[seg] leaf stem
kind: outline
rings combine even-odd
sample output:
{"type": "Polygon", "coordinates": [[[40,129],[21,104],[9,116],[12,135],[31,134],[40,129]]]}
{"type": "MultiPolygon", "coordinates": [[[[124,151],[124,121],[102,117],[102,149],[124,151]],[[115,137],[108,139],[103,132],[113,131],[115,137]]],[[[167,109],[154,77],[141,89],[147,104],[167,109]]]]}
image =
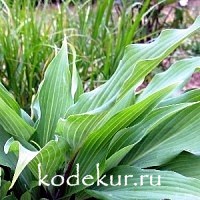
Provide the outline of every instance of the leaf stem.
{"type": "Polygon", "coordinates": [[[56,195],[55,199],[59,199],[60,198],[64,195],[66,190],[68,186],[67,184],[67,180],[71,172],[75,159],[77,155],[76,153],[70,162],[69,160],[68,166],[64,174],[64,183],[58,190],[56,194],[56,195]]]}

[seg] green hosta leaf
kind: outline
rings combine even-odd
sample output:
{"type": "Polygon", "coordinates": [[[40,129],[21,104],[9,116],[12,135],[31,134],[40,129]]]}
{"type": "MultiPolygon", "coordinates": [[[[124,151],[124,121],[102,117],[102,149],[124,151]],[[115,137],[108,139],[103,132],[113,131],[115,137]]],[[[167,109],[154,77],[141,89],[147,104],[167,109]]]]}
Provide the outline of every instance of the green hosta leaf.
{"type": "Polygon", "coordinates": [[[56,132],[60,133],[67,141],[75,152],[81,145],[82,145],[89,134],[90,133],[98,128],[99,128],[105,124],[111,117],[120,111],[129,106],[132,105],[134,93],[131,90],[130,94],[127,94],[126,98],[123,99],[123,101],[116,104],[109,110],[107,112],[103,112],[99,111],[100,113],[96,112],[95,114],[92,114],[93,112],[85,114],[73,115],[70,116],[65,119],[60,120],[58,124],[56,132]]]}
{"type": "Polygon", "coordinates": [[[7,141],[11,136],[0,126],[0,138],[1,136],[0,145],[0,165],[10,167],[8,168],[14,169],[15,165],[16,164],[17,160],[16,156],[13,154],[6,155],[4,151],[4,146],[7,141]]]}
{"type": "MultiPolygon", "coordinates": [[[[193,59],[188,59],[180,61],[174,64],[169,70],[165,72],[155,76],[155,77],[150,84],[144,91],[144,94],[142,93],[137,100],[138,101],[145,98],[149,95],[154,91],[158,91],[164,87],[171,84],[175,83],[176,81],[180,81],[180,83],[179,87],[184,84],[187,79],[189,78],[196,68],[196,67],[200,65],[200,58],[191,58],[193,59]],[[163,84],[158,84],[158,83],[162,83],[163,84]]],[[[65,128],[66,129],[62,131],[70,144],[73,140],[73,147],[76,143],[77,145],[77,141],[74,142],[74,138],[78,138],[79,142],[82,141],[83,138],[81,133],[86,133],[86,129],[88,132],[97,127],[98,126],[94,126],[94,120],[93,118],[100,120],[101,117],[101,123],[99,122],[98,124],[105,122],[114,114],[113,110],[115,109],[120,110],[120,105],[117,103],[105,116],[95,117],[93,116],[89,117],[88,115],[84,121],[84,117],[76,116],[70,118],[66,120],[65,128]],[[81,120],[81,125],[86,126],[86,125],[93,128],[92,129],[82,128],[82,132],[81,130],[77,128],[81,120]],[[75,122],[76,120],[75,127],[71,124],[75,122]],[[66,123],[66,122],[71,121],[73,121],[70,123],[66,123]],[[88,120],[91,122],[84,122],[88,120]],[[70,138],[69,137],[68,139],[69,135],[71,135],[70,138]]],[[[122,103],[125,105],[124,102],[124,98],[123,101],[118,103],[122,103]]],[[[129,95],[127,99],[131,99],[129,95]]]]}
{"type": "Polygon", "coordinates": [[[110,200],[114,200],[112,199],[118,200],[122,199],[131,200],[157,200],[166,199],[187,200],[191,199],[200,200],[200,190],[199,186],[200,184],[200,180],[192,178],[188,178],[176,173],[167,171],[145,170],[133,167],[127,166],[119,166],[108,173],[106,178],[102,181],[109,184],[108,186],[104,186],[94,187],[89,190],[85,190],[91,195],[99,199],[110,200]],[[111,174],[113,177],[113,182],[114,184],[118,183],[118,175],[121,175],[121,186],[112,186],[110,179],[111,174]],[[125,177],[127,175],[133,176],[127,179],[127,184],[126,186],[125,177]],[[146,174],[147,178],[143,178],[143,186],[141,180],[142,180],[141,176],[145,176],[146,174]],[[155,186],[151,186],[150,177],[152,177],[152,184],[155,186]],[[159,175],[160,177],[160,187],[159,184],[159,175]]]}
{"type": "Polygon", "coordinates": [[[20,116],[3,101],[4,100],[0,98],[0,124],[4,129],[4,130],[10,134],[19,138],[24,138],[22,139],[28,140],[32,136],[35,131],[35,129],[26,123],[20,116]]]}
{"type": "Polygon", "coordinates": [[[169,118],[175,115],[176,113],[185,108],[193,105],[195,103],[184,103],[180,104],[162,107],[154,110],[145,118],[139,123],[134,126],[132,126],[128,128],[123,129],[116,134],[111,143],[109,152],[108,157],[113,155],[113,154],[121,149],[125,148],[125,147],[130,145],[134,145],[134,146],[144,138],[149,132],[160,124],[168,118],[169,118]]]}
{"type": "Polygon", "coordinates": [[[22,119],[25,119],[23,120],[31,126],[34,126],[34,123],[30,116],[23,110],[21,108],[20,112],[21,110],[21,115],[22,119]]]}
{"type": "Polygon", "coordinates": [[[48,174],[49,178],[53,177],[55,175],[56,171],[62,168],[64,163],[68,161],[67,153],[69,149],[68,145],[63,138],[58,137],[55,141],[53,140],[49,142],[39,151],[37,156],[32,160],[28,167],[36,178],[37,180],[38,178],[38,164],[41,164],[41,174],[42,176],[46,174],[48,174]]]}
{"type": "Polygon", "coordinates": [[[179,61],[174,64],[166,71],[162,73],[160,73],[154,76],[150,83],[147,87],[139,96],[137,100],[138,101],[145,98],[153,92],[159,91],[162,88],[177,82],[178,81],[180,81],[180,85],[178,87],[181,89],[191,76],[194,72],[196,68],[200,67],[200,57],[196,57],[194,58],[186,59],[179,61]]]}
{"type": "Polygon", "coordinates": [[[189,153],[190,152],[182,152],[182,153],[169,162],[160,167],[159,169],[164,170],[168,170],[180,173],[181,174],[188,177],[193,177],[199,179],[200,179],[200,175],[199,171],[200,167],[200,157],[197,153],[197,155],[189,153]]]}
{"type": "Polygon", "coordinates": [[[181,104],[168,106],[153,110],[147,117],[138,124],[132,127],[127,128],[123,129],[116,134],[113,139],[110,145],[108,156],[106,163],[108,169],[117,166],[130,150],[146,136],[150,131],[151,130],[166,119],[174,115],[179,111],[189,106],[193,105],[193,103],[183,103],[181,104]]]}
{"type": "Polygon", "coordinates": [[[0,83],[0,98],[12,109],[18,114],[20,114],[20,108],[18,104],[15,100],[13,96],[8,92],[4,86],[0,83]]]}
{"type": "Polygon", "coordinates": [[[169,98],[161,102],[158,106],[159,107],[161,107],[169,105],[184,103],[189,102],[195,102],[200,101],[200,89],[195,89],[193,90],[187,91],[179,96],[171,98],[169,98]]]}
{"type": "MultiPolygon", "coordinates": [[[[4,151],[4,147],[7,141],[10,139],[11,135],[7,134],[3,129],[4,128],[0,127],[0,133],[1,137],[0,144],[0,165],[3,166],[9,167],[10,169],[14,171],[17,163],[17,156],[12,152],[11,152],[8,154],[7,155],[4,151]]],[[[32,176],[28,170],[24,170],[21,175],[17,184],[18,191],[23,191],[29,187],[32,179],[32,176]]],[[[27,143],[24,141],[22,141],[24,145],[25,144],[27,147],[27,143]]],[[[30,146],[29,144],[28,146],[30,146]]]]}
{"type": "Polygon", "coordinates": [[[106,123],[111,117],[118,113],[122,110],[134,104],[135,102],[135,94],[131,89],[130,91],[126,93],[126,95],[120,100],[122,101],[117,101],[107,112],[105,116],[103,118],[100,123],[102,125],[106,123]]]}
{"type": "Polygon", "coordinates": [[[154,111],[142,121],[138,124],[135,126],[128,128],[123,129],[116,134],[113,139],[111,143],[109,151],[107,160],[106,161],[106,171],[112,168],[117,166],[133,147],[142,140],[145,136],[153,127],[162,122],[162,121],[170,116],[174,115],[176,113],[180,110],[190,105],[188,104],[184,104],[186,105],[177,105],[170,107],[166,107],[154,111]]]}
{"type": "MultiPolygon", "coordinates": [[[[145,77],[147,75],[167,56],[176,49],[185,38],[189,36],[195,31],[199,29],[200,18],[200,16],[190,28],[183,30],[166,30],[162,32],[161,33],[159,37],[153,42],[149,44],[138,45],[132,45],[136,48],[134,48],[134,52],[135,56],[136,64],[132,72],[132,76],[131,76],[126,80],[120,93],[120,97],[124,95],[130,89],[135,89],[141,84],[145,77]]],[[[128,61],[130,62],[130,58],[128,61]]]]}
{"type": "MultiPolygon", "coordinates": [[[[90,135],[80,150],[74,163],[74,164],[79,163],[81,167],[80,172],[80,177],[85,175],[94,173],[95,164],[99,163],[101,164],[101,168],[104,167],[106,156],[108,152],[108,149],[110,141],[116,133],[118,131],[123,128],[127,127],[129,125],[141,115],[144,115],[151,111],[161,99],[174,89],[175,85],[166,88],[150,96],[144,100],[138,103],[127,108],[115,115],[103,126],[90,135]],[[90,165],[88,165],[88,160],[90,161],[90,165]]],[[[69,189],[69,193],[74,193],[75,191],[79,191],[85,187],[81,185],[78,187],[74,187],[69,189]]],[[[75,171],[75,165],[74,168],[75,171]]],[[[73,170],[72,173],[73,175],[73,170]]]]}
{"type": "Polygon", "coordinates": [[[40,151],[31,151],[22,146],[18,141],[14,141],[12,137],[10,140],[8,140],[4,148],[5,152],[8,153],[9,151],[18,152],[19,152],[18,160],[13,179],[10,188],[12,188],[16,181],[19,176],[26,166],[28,165],[28,167],[36,178],[38,179],[39,177],[38,168],[38,164],[41,165],[41,176],[45,175],[43,174],[48,174],[50,177],[54,175],[57,170],[61,167],[64,162],[66,158],[67,145],[66,144],[63,140],[57,138],[55,141],[51,141],[46,144],[40,151]]]}
{"type": "Polygon", "coordinates": [[[92,115],[88,114],[75,115],[69,116],[65,121],[64,119],[60,120],[56,131],[57,132],[64,137],[74,151],[75,151],[81,146],[88,134],[96,128],[99,122],[103,117],[105,114],[103,113],[101,114],[96,114],[92,115]]]}
{"type": "Polygon", "coordinates": [[[72,97],[75,103],[77,101],[80,95],[84,93],[84,91],[81,79],[78,73],[76,66],[76,53],[75,49],[71,44],[70,46],[72,51],[73,57],[73,61],[72,66],[73,64],[72,71],[72,84],[71,89],[72,97]]]}
{"type": "Polygon", "coordinates": [[[114,75],[105,84],[94,90],[88,93],[82,95],[77,103],[68,110],[67,116],[77,113],[82,113],[97,109],[98,108],[104,108],[104,104],[110,102],[114,102],[118,99],[119,100],[125,96],[129,90],[134,91],[139,85],[143,80],[148,73],[149,73],[166,57],[178,46],[179,46],[184,39],[199,29],[200,25],[200,16],[191,27],[187,29],[183,30],[166,30],[161,33],[160,37],[153,42],[149,44],[137,44],[128,46],[126,50],[123,58],[119,65],[119,66],[114,75]]]}
{"type": "Polygon", "coordinates": [[[41,117],[41,112],[39,103],[38,94],[38,93],[32,97],[31,109],[31,113],[32,119],[36,122],[35,125],[36,126],[39,121],[39,120],[41,117]]]}
{"type": "Polygon", "coordinates": [[[117,166],[118,166],[121,161],[133,147],[135,145],[133,144],[131,145],[127,145],[129,146],[124,147],[117,151],[111,156],[107,159],[105,165],[106,165],[105,168],[105,172],[117,166]]]}
{"type": "MultiPolygon", "coordinates": [[[[114,143],[111,148],[110,155],[121,148],[122,148],[140,141],[152,128],[162,122],[167,117],[173,115],[180,110],[192,104],[187,104],[173,105],[173,104],[177,103],[181,103],[190,101],[199,100],[198,96],[199,96],[198,91],[195,91],[195,94],[188,94],[190,95],[185,94],[180,97],[172,99],[169,99],[166,104],[172,105],[174,106],[169,107],[165,107],[154,111],[146,118],[139,124],[130,128],[123,130],[117,134],[115,138],[114,143]],[[173,103],[170,103],[170,100],[172,100],[173,103]],[[194,98],[195,95],[195,100],[194,98]]],[[[144,91],[144,94],[142,93],[137,100],[138,101],[145,98],[153,92],[158,91],[162,88],[179,80],[181,85],[189,78],[194,71],[196,67],[200,65],[200,58],[194,58],[192,59],[188,59],[180,61],[174,64],[170,69],[165,72],[155,76],[151,83],[149,85],[144,91]]]]}
{"type": "MultiPolygon", "coordinates": [[[[188,59],[175,63],[168,71],[156,76],[155,77],[152,81],[152,82],[142,94],[139,98],[138,100],[144,99],[148,95],[154,91],[158,91],[164,87],[171,84],[175,83],[176,81],[180,81],[180,85],[177,87],[179,87],[185,83],[185,82],[191,75],[200,63],[200,58],[195,58],[191,59],[188,59]],[[161,82],[163,84],[157,84],[161,82]]],[[[103,122],[105,122],[114,114],[118,111],[120,111],[120,104],[125,107],[125,99],[122,100],[124,101],[119,101],[119,103],[116,103],[106,115],[107,116],[102,117],[101,123],[98,124],[103,124],[103,122]]],[[[74,135],[70,138],[74,138],[78,137],[81,142],[82,139],[81,134],[76,135],[77,131],[73,130],[74,131],[70,131],[71,125],[70,127],[68,123],[66,123],[66,127],[69,129],[63,132],[66,137],[68,137],[67,135],[69,134],[74,135]]],[[[131,98],[128,94],[128,97],[129,102],[131,98]]],[[[95,124],[91,124],[92,127],[97,128],[93,126],[95,124]]],[[[69,144],[72,140],[68,140],[69,144]]],[[[85,133],[85,128],[84,131],[85,133]]]]}
{"type": "Polygon", "coordinates": [[[71,93],[71,74],[69,68],[68,58],[67,56],[68,52],[65,40],[61,49],[57,55],[50,64],[46,70],[43,82],[40,86],[38,97],[35,101],[40,108],[41,115],[38,123],[37,130],[37,142],[43,147],[47,142],[53,138],[58,120],[63,117],[67,110],[69,106],[73,104],[73,99],[71,93]]]}
{"type": "Polygon", "coordinates": [[[180,111],[174,116],[174,115],[168,118],[161,123],[149,132],[149,134],[130,151],[123,161],[123,163],[128,163],[135,166],[145,167],[158,166],[167,162],[176,156],[184,150],[194,153],[199,152],[200,150],[199,142],[200,138],[199,132],[200,130],[200,125],[199,121],[200,117],[200,104],[198,101],[197,103],[184,109],[180,111]]]}
{"type": "Polygon", "coordinates": [[[19,151],[19,157],[15,171],[15,172],[12,183],[10,187],[11,188],[12,188],[16,181],[19,176],[24,169],[31,160],[36,156],[38,152],[34,152],[30,151],[22,146],[18,141],[14,141],[14,139],[12,138],[10,139],[9,139],[5,145],[4,150],[6,154],[10,151],[9,150],[13,152],[19,151]]]}

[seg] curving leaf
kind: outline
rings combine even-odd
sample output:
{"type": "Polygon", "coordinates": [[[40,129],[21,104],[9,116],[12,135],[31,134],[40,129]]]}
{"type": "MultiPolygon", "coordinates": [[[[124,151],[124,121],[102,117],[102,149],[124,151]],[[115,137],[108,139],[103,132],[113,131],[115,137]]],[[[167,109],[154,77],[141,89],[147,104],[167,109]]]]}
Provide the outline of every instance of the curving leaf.
{"type": "Polygon", "coordinates": [[[86,191],[92,196],[98,199],[111,200],[115,199],[116,200],[124,199],[129,200],[157,200],[166,199],[187,200],[191,199],[200,200],[200,190],[199,186],[200,184],[200,180],[192,178],[188,178],[176,173],[167,171],[145,170],[133,167],[127,166],[120,166],[115,168],[107,174],[107,177],[103,181],[109,185],[105,186],[94,187],[86,191]],[[113,176],[113,183],[116,184],[118,183],[118,176],[121,175],[121,186],[111,186],[110,176],[113,176]],[[124,177],[128,175],[132,176],[127,179],[127,183],[124,177]],[[141,178],[141,176],[146,176],[145,178],[141,178]],[[159,175],[160,177],[160,186],[159,183],[159,175]],[[152,182],[150,181],[152,176],[152,182]]]}
{"type": "Polygon", "coordinates": [[[69,106],[73,104],[73,99],[71,93],[71,74],[69,69],[67,44],[64,40],[62,48],[50,64],[47,69],[45,73],[43,82],[40,86],[35,102],[38,109],[38,105],[40,109],[40,118],[37,124],[37,129],[36,140],[42,147],[49,141],[54,137],[56,126],[59,118],[63,117],[67,110],[69,106]]]}
{"type": "Polygon", "coordinates": [[[174,115],[168,118],[161,123],[157,126],[152,129],[147,136],[132,149],[122,162],[124,164],[128,163],[135,166],[144,167],[158,166],[163,164],[169,161],[180,153],[184,150],[194,153],[199,152],[200,150],[199,142],[200,138],[199,132],[200,130],[200,125],[199,121],[200,117],[200,102],[198,102],[193,105],[186,108],[180,111],[174,116],[174,115]]]}
{"type": "Polygon", "coordinates": [[[162,88],[177,82],[178,81],[180,81],[180,85],[178,85],[178,88],[175,88],[181,90],[193,73],[194,73],[195,69],[200,67],[200,57],[193,57],[195,58],[185,59],[184,59],[175,63],[166,71],[162,73],[160,73],[154,76],[150,83],[139,96],[138,95],[137,101],[144,99],[153,92],[159,91],[162,88]]]}
{"type": "Polygon", "coordinates": [[[71,45],[69,43],[69,45],[71,48],[73,57],[72,68],[72,81],[71,92],[74,103],[78,100],[79,96],[84,93],[84,91],[81,79],[77,70],[76,65],[76,52],[75,48],[71,45]]]}
{"type": "MultiPolygon", "coordinates": [[[[129,125],[140,116],[149,113],[157,104],[163,98],[177,86],[173,85],[158,92],[153,94],[144,100],[125,109],[120,112],[112,117],[105,125],[91,134],[89,136],[86,141],[81,148],[76,158],[74,163],[74,167],[71,173],[73,174],[76,164],[79,163],[81,167],[80,172],[80,178],[87,174],[93,174],[95,169],[95,165],[100,162],[100,168],[104,168],[106,156],[108,152],[108,148],[111,140],[116,133],[118,131],[123,128],[127,127],[129,125]],[[88,165],[88,160],[90,161],[90,165],[88,165]]],[[[81,185],[76,187],[70,187],[68,193],[69,194],[82,190],[85,186],[81,185]]]]}
{"type": "Polygon", "coordinates": [[[99,122],[103,117],[105,114],[103,113],[101,114],[89,114],[73,115],[69,116],[66,120],[64,119],[59,120],[56,131],[58,133],[63,137],[64,137],[72,149],[72,151],[76,151],[83,143],[85,139],[89,134],[92,131],[96,128],[99,122]]]}
{"type": "Polygon", "coordinates": [[[167,105],[179,104],[189,102],[196,102],[200,101],[200,89],[193,89],[195,90],[191,90],[187,91],[179,96],[174,97],[170,98],[167,99],[159,103],[158,107],[168,106],[167,105]]]}
{"type": "Polygon", "coordinates": [[[127,155],[129,151],[133,148],[134,144],[130,145],[124,147],[112,154],[113,155],[108,158],[107,159],[105,165],[105,169],[104,171],[106,172],[115,167],[118,166],[122,159],[127,155]]]}
{"type": "Polygon", "coordinates": [[[66,116],[72,115],[72,114],[89,112],[98,108],[104,108],[103,104],[110,102],[110,103],[118,101],[126,95],[130,90],[134,91],[142,82],[146,75],[152,71],[159,63],[179,46],[184,39],[192,34],[199,29],[200,25],[200,17],[196,19],[194,24],[187,29],[183,30],[167,30],[163,31],[159,37],[153,42],[149,44],[141,44],[129,45],[126,50],[124,56],[117,69],[113,76],[105,84],[90,92],[85,94],[81,95],[79,101],[69,109],[66,116]]]}
{"type": "Polygon", "coordinates": [[[11,92],[10,94],[2,84],[1,82],[0,85],[0,98],[12,109],[18,114],[20,114],[20,108],[18,104],[15,100],[13,96],[12,97],[11,92]]]}
{"type": "MultiPolygon", "coordinates": [[[[15,152],[11,152],[8,154],[7,155],[4,151],[4,147],[6,143],[11,137],[12,136],[5,132],[5,131],[1,126],[0,128],[0,134],[1,138],[0,143],[0,164],[1,166],[5,166],[9,168],[13,171],[14,171],[17,163],[17,156],[13,153],[15,152]]],[[[17,186],[18,191],[23,191],[27,189],[28,186],[29,188],[33,177],[32,176],[29,170],[24,170],[20,176],[16,188],[17,186]]],[[[31,145],[27,145],[28,143],[22,140],[21,140],[24,145],[29,146],[31,145]]]]}
{"type": "Polygon", "coordinates": [[[9,139],[5,145],[4,150],[6,154],[10,151],[15,152],[19,152],[17,165],[15,171],[14,175],[10,189],[11,189],[22,172],[27,165],[28,165],[28,167],[35,177],[37,179],[39,178],[38,167],[41,166],[41,176],[48,174],[51,178],[62,165],[66,159],[65,155],[67,150],[67,146],[65,141],[61,140],[60,138],[56,138],[56,139],[57,140],[48,142],[40,151],[31,151],[22,146],[18,141],[14,141],[13,137],[12,139],[9,139]]]}
{"type": "Polygon", "coordinates": [[[200,179],[200,175],[199,171],[200,167],[200,155],[198,154],[192,154],[188,152],[184,151],[172,160],[169,162],[158,168],[161,170],[168,170],[173,171],[188,177],[192,177],[195,178],[200,179]]]}
{"type": "Polygon", "coordinates": [[[67,119],[63,119],[59,120],[56,131],[58,133],[65,138],[70,145],[73,151],[77,151],[81,146],[89,135],[91,133],[95,130],[101,127],[113,116],[125,108],[133,104],[133,101],[134,93],[131,91],[123,100],[115,104],[110,110],[103,112],[100,109],[98,113],[97,110],[93,113],[92,111],[86,114],[82,114],[70,115],[67,119]]]}
{"type": "Polygon", "coordinates": [[[34,125],[34,123],[30,116],[22,109],[20,109],[21,113],[20,116],[21,114],[22,119],[24,119],[24,121],[28,124],[33,127],[34,125]]]}
{"type": "Polygon", "coordinates": [[[0,125],[0,138],[1,136],[0,145],[0,165],[10,167],[8,168],[14,169],[15,167],[16,162],[17,164],[17,157],[13,154],[6,155],[4,151],[4,146],[7,141],[11,136],[12,135],[9,135],[0,125]]]}
{"type": "Polygon", "coordinates": [[[18,141],[14,141],[13,137],[12,139],[11,137],[6,143],[4,149],[4,150],[7,155],[9,151],[10,151],[14,152],[19,151],[19,156],[17,164],[14,175],[12,182],[9,189],[11,189],[15,183],[17,179],[21,173],[30,161],[36,156],[38,152],[34,152],[30,151],[22,146],[18,141]]]}
{"type": "Polygon", "coordinates": [[[27,140],[29,140],[35,131],[35,129],[26,123],[20,116],[3,101],[4,100],[0,98],[0,124],[4,129],[7,132],[13,136],[27,140]]]}
{"type": "MultiPolygon", "coordinates": [[[[115,157],[119,154],[117,153],[122,151],[127,148],[126,147],[131,148],[141,141],[150,131],[161,123],[168,118],[171,117],[181,110],[185,108],[193,105],[194,103],[183,103],[181,104],[168,106],[160,108],[154,110],[145,118],[139,123],[134,126],[123,129],[116,134],[112,140],[109,148],[109,152],[107,157],[108,160],[112,159],[113,161],[113,156],[115,157]]],[[[119,158],[121,159],[118,158],[119,162],[121,161],[123,157],[119,158]]]]}

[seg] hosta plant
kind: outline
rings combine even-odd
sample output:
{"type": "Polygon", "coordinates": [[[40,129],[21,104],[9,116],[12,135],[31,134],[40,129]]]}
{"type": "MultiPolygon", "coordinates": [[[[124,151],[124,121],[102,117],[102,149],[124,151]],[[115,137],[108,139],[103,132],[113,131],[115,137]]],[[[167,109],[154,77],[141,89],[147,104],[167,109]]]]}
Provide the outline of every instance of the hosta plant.
{"type": "Polygon", "coordinates": [[[200,89],[186,91],[182,90],[190,77],[200,67],[200,58],[196,57],[177,61],[165,72],[156,75],[142,92],[137,89],[147,75],[165,58],[179,46],[183,40],[200,29],[200,18],[197,18],[193,25],[187,29],[181,30],[165,30],[154,42],[147,44],[135,44],[127,47],[123,58],[113,76],[104,84],[90,92],[84,93],[79,75],[76,69],[76,53],[72,46],[68,45],[71,49],[73,54],[73,63],[68,63],[68,52],[66,39],[62,47],[48,67],[31,107],[32,113],[31,117],[21,109],[10,93],[0,84],[0,131],[1,137],[0,144],[1,184],[0,199],[77,199],[105,199],[112,200],[122,199],[126,200],[131,199],[186,199],[200,200],[200,89]]]}

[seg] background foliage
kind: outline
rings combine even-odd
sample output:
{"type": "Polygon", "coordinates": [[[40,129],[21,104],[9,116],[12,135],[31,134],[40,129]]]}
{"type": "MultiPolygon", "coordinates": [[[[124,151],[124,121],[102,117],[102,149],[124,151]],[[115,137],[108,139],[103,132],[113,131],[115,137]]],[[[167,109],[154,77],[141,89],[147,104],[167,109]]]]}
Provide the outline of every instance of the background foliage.
{"type": "MultiPolygon", "coordinates": [[[[83,2],[77,1],[65,1],[60,4],[51,4],[47,1],[42,1],[0,0],[0,26],[2,31],[0,31],[0,72],[1,80],[6,87],[15,97],[22,107],[28,110],[32,97],[36,92],[38,85],[43,77],[45,69],[54,55],[56,46],[60,46],[63,36],[66,35],[68,42],[74,46],[77,54],[76,65],[83,81],[85,90],[90,90],[106,81],[115,71],[123,54],[126,45],[136,42],[146,42],[151,41],[157,36],[161,29],[168,27],[182,27],[187,26],[193,22],[193,18],[187,13],[187,9],[182,8],[176,4],[166,14],[164,11],[167,6],[174,2],[173,0],[161,1],[153,1],[147,0],[143,1],[123,1],[105,0],[96,2],[88,0],[83,2]],[[168,20],[170,16],[170,12],[175,12],[175,17],[172,21],[168,20]]],[[[192,49],[198,53],[199,45],[193,39],[192,49]]],[[[73,59],[70,55],[69,60],[73,59]]],[[[187,47],[189,49],[191,45],[187,47]]]]}

